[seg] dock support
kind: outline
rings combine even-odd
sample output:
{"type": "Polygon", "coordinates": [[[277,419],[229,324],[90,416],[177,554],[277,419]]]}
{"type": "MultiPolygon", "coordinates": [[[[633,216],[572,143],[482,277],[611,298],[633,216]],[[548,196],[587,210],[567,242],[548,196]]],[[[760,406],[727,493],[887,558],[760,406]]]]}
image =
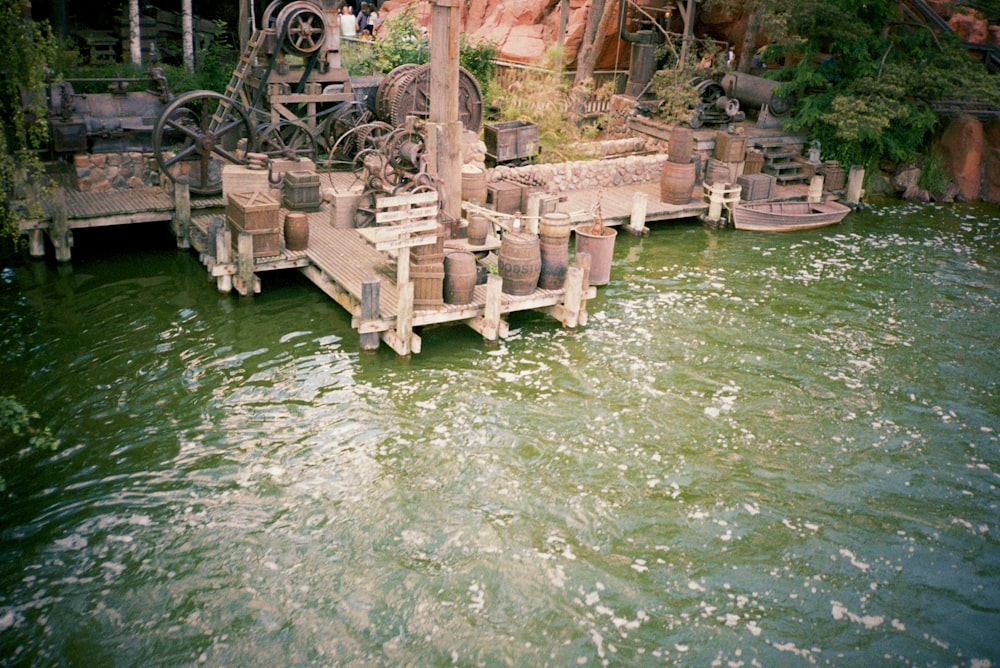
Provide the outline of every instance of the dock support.
{"type": "Polygon", "coordinates": [[[260,292],[260,278],[254,274],[253,236],[249,233],[241,232],[237,239],[237,255],[236,259],[237,273],[233,281],[234,286],[240,295],[245,296],[260,292]]]}
{"type": "Polygon", "coordinates": [[[734,186],[727,186],[727,184],[711,184],[706,187],[709,194],[709,208],[705,218],[705,221],[713,225],[718,225],[722,218],[723,208],[727,211],[727,223],[731,213],[733,205],[739,201],[742,191],[742,187],[738,185],[734,186]]]}
{"type": "Polygon", "coordinates": [[[496,342],[499,337],[501,329],[501,307],[503,279],[499,275],[491,274],[487,277],[487,291],[481,333],[487,342],[496,342]]]}
{"type": "Polygon", "coordinates": [[[52,218],[49,230],[49,235],[55,251],[55,259],[59,262],[68,262],[71,258],[72,234],[68,224],[68,215],[65,198],[65,191],[61,188],[55,188],[52,193],[52,218]]]}
{"type": "MultiPolygon", "coordinates": [[[[216,260],[219,265],[227,265],[231,263],[232,259],[232,242],[231,231],[227,225],[223,224],[219,228],[216,233],[216,260]]],[[[227,273],[217,277],[217,289],[221,292],[227,293],[231,291],[233,287],[233,280],[231,274],[227,273]]]]}
{"type": "Polygon", "coordinates": [[[629,224],[625,229],[631,236],[648,236],[650,230],[645,225],[648,203],[648,194],[641,191],[637,191],[633,193],[633,201],[631,214],[629,224]]]}
{"type": "Polygon", "coordinates": [[[819,174],[811,176],[807,197],[807,202],[818,202],[822,201],[822,197],[824,181],[824,176],[819,174]]]}
{"type": "Polygon", "coordinates": [[[40,229],[33,229],[28,231],[29,247],[29,253],[30,257],[38,259],[43,258],[45,254],[44,235],[44,231],[40,229]]]}
{"type": "MultiPolygon", "coordinates": [[[[380,291],[381,283],[377,276],[366,276],[362,282],[362,294],[360,315],[362,326],[368,321],[380,319],[380,291]]],[[[362,351],[376,351],[380,344],[380,336],[378,332],[362,333],[360,335],[360,343],[362,351]]]]}
{"type": "Polygon", "coordinates": [[[187,249],[191,248],[190,237],[191,213],[190,188],[188,182],[177,182],[174,187],[175,214],[174,221],[174,231],[177,241],[177,248],[182,249],[187,249]]]}
{"type": "Polygon", "coordinates": [[[383,333],[383,338],[397,354],[405,357],[414,354],[419,354],[421,346],[421,340],[413,331],[414,285],[411,281],[398,285],[398,300],[396,320],[396,329],[383,333]]]}
{"type": "Polygon", "coordinates": [[[859,205],[862,195],[862,188],[865,172],[864,166],[854,165],[849,169],[846,198],[848,206],[856,207],[859,205]]]}

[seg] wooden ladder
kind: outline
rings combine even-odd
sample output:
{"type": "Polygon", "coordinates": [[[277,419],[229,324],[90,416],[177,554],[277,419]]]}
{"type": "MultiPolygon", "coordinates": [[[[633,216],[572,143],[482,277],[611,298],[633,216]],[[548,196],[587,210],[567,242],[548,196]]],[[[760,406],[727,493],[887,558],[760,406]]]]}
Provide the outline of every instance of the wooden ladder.
{"type": "Polygon", "coordinates": [[[238,99],[246,106],[250,106],[244,95],[245,84],[247,75],[257,56],[264,39],[265,34],[264,30],[255,29],[240,57],[225,91],[225,96],[230,103],[223,103],[218,106],[213,116],[211,125],[213,129],[220,128],[228,113],[230,105],[238,99]]]}

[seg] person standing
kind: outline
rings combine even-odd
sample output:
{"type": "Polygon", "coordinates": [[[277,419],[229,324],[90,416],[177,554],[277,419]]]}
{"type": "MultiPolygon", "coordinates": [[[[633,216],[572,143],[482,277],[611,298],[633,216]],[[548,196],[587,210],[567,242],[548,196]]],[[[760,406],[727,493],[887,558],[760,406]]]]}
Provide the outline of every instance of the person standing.
{"type": "Polygon", "coordinates": [[[352,7],[349,2],[342,9],[339,19],[341,36],[347,38],[357,38],[357,27],[356,18],[353,13],[352,7]]]}
{"type": "Polygon", "coordinates": [[[368,2],[362,2],[357,17],[357,32],[360,37],[372,37],[373,33],[372,27],[370,21],[370,17],[371,7],[368,2]]]}

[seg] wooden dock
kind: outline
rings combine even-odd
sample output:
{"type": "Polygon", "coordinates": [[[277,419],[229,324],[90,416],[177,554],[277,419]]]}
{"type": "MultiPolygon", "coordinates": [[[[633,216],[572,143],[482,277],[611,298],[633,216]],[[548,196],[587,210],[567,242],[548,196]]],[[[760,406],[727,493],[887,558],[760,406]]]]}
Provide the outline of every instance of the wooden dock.
{"type": "MultiPolygon", "coordinates": [[[[278,252],[273,256],[253,258],[252,238],[242,233],[236,240],[222,213],[198,216],[192,220],[191,243],[223,292],[233,289],[245,295],[261,291],[261,275],[272,270],[297,269],[352,315],[352,326],[359,331],[362,349],[376,349],[383,341],[400,355],[417,354],[421,349],[420,326],[455,323],[471,327],[489,341],[507,337],[509,330],[505,316],[514,311],[537,310],[550,314],[570,329],[587,323],[586,301],[596,295],[596,288],[588,284],[589,258],[582,257],[568,267],[565,287],[557,290],[536,289],[527,296],[505,294],[501,276],[490,273],[485,283],[475,286],[472,301],[466,304],[418,303],[414,295],[414,282],[408,279],[409,248],[434,235],[409,236],[409,232],[419,229],[404,220],[400,225],[358,229],[333,227],[335,213],[327,200],[318,210],[305,212],[309,223],[309,242],[305,251],[287,251],[283,238],[278,252]]],[[[484,256],[486,264],[495,263],[499,241],[493,236],[484,247],[471,247],[463,238],[445,241],[446,252],[469,250],[484,256]]],[[[426,194],[386,198],[386,207],[412,201],[426,209],[426,194]]],[[[431,221],[436,228],[436,193],[432,193],[434,217],[431,221]]],[[[278,218],[283,219],[289,210],[281,208],[278,218]]]]}
{"type": "MultiPolygon", "coordinates": [[[[73,229],[169,220],[180,248],[194,248],[220,291],[250,295],[261,291],[261,275],[271,271],[296,269],[350,313],[364,349],[377,349],[383,341],[402,356],[421,352],[420,327],[451,322],[468,325],[490,342],[508,336],[506,314],[533,309],[551,314],[569,329],[587,324],[587,300],[596,296],[596,288],[588,284],[590,258],[584,253],[568,268],[565,286],[558,290],[535,289],[529,296],[503,293],[501,277],[493,273],[475,287],[472,301],[466,304],[426,303],[414,297],[414,284],[409,275],[410,247],[422,243],[407,232],[431,221],[409,220],[432,215],[437,226],[436,192],[433,207],[417,196],[403,224],[357,229],[344,226],[344,212],[335,210],[341,195],[358,194],[360,186],[350,174],[330,172],[320,174],[323,191],[334,195],[324,198],[318,209],[306,212],[310,237],[306,250],[288,251],[282,234],[273,254],[259,257],[251,234],[235,232],[226,222],[224,197],[191,198],[183,185],[170,194],[159,188],[142,188],[100,193],[86,193],[58,190],[46,207],[46,218],[21,224],[21,231],[28,235],[31,255],[41,257],[45,252],[45,237],[51,241],[58,261],[69,261],[73,229]]],[[[591,222],[598,210],[606,225],[619,226],[636,235],[648,233],[647,223],[702,217],[710,207],[700,187],[696,187],[688,204],[678,205],[660,202],[659,183],[651,182],[597,190],[570,191],[559,195],[556,210],[568,214],[575,225],[591,222]]],[[[445,241],[445,252],[473,251],[484,266],[496,265],[499,237],[514,226],[514,216],[465,205],[465,213],[484,211],[492,221],[494,232],[485,246],[472,247],[461,237],[445,241]]],[[[538,221],[522,215],[522,223],[530,230],[538,221]]],[[[376,215],[401,217],[399,211],[385,211],[376,215]]],[[[283,221],[288,210],[280,207],[277,220],[283,221]]],[[[281,203],[281,191],[271,191],[272,198],[281,203]]],[[[410,203],[406,196],[385,201],[410,203]]]]}

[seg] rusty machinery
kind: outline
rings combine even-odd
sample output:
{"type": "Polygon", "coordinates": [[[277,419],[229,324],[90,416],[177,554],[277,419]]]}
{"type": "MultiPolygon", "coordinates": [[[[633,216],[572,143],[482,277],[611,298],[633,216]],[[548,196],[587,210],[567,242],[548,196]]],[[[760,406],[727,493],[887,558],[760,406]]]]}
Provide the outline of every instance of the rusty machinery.
{"type": "Polygon", "coordinates": [[[46,86],[47,106],[47,119],[50,130],[52,149],[56,154],[83,152],[104,153],[148,150],[156,119],[172,98],[162,68],[152,67],[147,78],[66,79],[46,86]],[[101,84],[108,85],[109,93],[79,93],[74,88],[73,83],[89,87],[101,84]],[[129,91],[130,86],[145,83],[148,89],[140,91],[129,91]]]}
{"type": "MultiPolygon", "coordinates": [[[[222,165],[246,163],[246,153],[261,152],[271,157],[308,157],[324,167],[348,167],[366,183],[366,191],[391,192],[404,186],[427,187],[430,183],[423,160],[422,120],[429,115],[430,65],[403,65],[383,77],[351,78],[341,64],[341,43],[336,13],[310,0],[278,0],[268,6],[246,46],[224,94],[198,90],[178,96],[163,109],[151,137],[154,156],[161,169],[173,180],[185,179],[194,194],[220,193],[222,165]]],[[[460,112],[465,128],[478,133],[482,123],[482,93],[472,74],[462,68],[460,74],[460,112]]]]}

